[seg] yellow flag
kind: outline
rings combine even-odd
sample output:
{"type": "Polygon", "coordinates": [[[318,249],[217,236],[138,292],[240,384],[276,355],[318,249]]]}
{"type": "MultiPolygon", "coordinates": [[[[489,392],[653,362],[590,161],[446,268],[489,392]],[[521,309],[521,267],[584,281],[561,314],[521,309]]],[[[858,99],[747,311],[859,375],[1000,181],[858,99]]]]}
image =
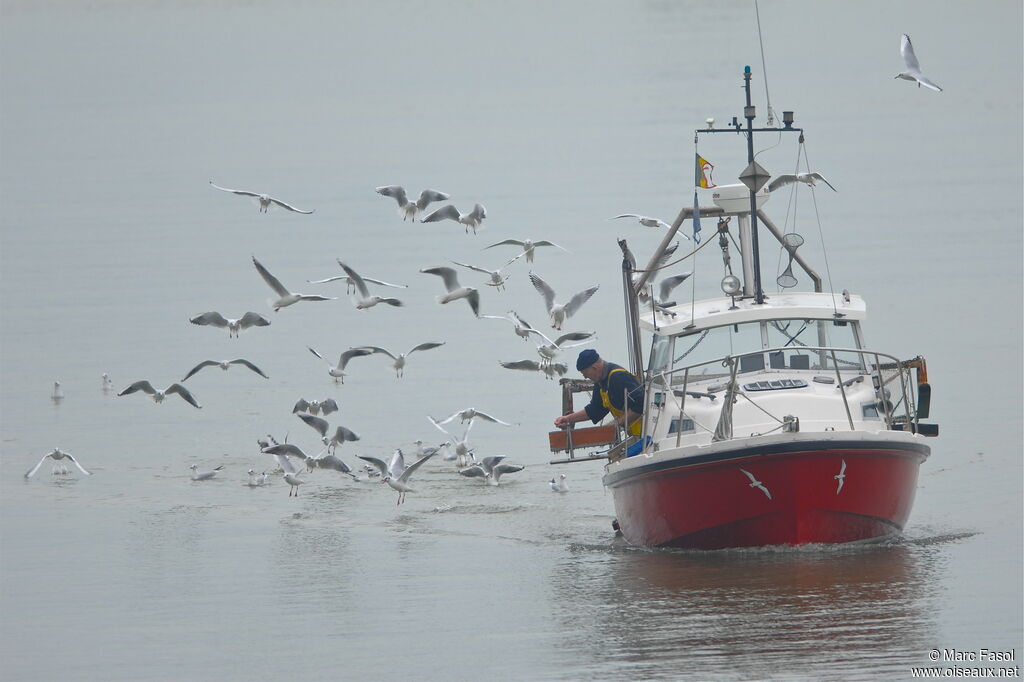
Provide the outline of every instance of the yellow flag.
{"type": "Polygon", "coordinates": [[[717,187],[713,182],[712,175],[714,167],[712,164],[698,154],[695,154],[695,187],[706,188],[717,187]]]}

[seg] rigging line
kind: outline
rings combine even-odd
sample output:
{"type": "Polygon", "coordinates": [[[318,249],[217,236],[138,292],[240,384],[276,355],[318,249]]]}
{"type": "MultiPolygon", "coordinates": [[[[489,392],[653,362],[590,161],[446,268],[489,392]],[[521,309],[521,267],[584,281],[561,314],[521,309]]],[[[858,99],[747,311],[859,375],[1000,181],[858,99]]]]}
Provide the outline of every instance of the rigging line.
{"type": "MultiPolygon", "coordinates": [[[[796,202],[797,198],[796,194],[799,183],[792,183],[792,187],[787,202],[786,214],[784,221],[784,230],[796,231],[796,202]],[[793,225],[791,230],[789,225],[791,208],[793,213],[793,225]]],[[[795,175],[799,173],[801,151],[804,145],[803,139],[801,135],[801,140],[798,145],[797,154],[795,161],[793,173],[795,175]]],[[[778,273],[781,269],[781,262],[785,249],[780,245],[778,255],[776,272],[778,273]]],[[[780,292],[782,287],[779,287],[780,292]]]]}
{"type": "Polygon", "coordinates": [[[752,399],[747,395],[743,392],[739,391],[738,390],[737,395],[746,399],[750,403],[756,407],[764,413],[781,424],[784,422],[774,415],[769,412],[759,405],[752,399]]]}
{"type": "Polygon", "coordinates": [[[754,0],[759,39],[760,51],[762,63],[762,73],[765,85],[766,102],[768,113],[767,123],[770,127],[774,122],[774,112],[770,102],[770,98],[763,42],[758,2],[754,0]]]}
{"type": "MultiPolygon", "coordinates": [[[[819,235],[821,242],[826,271],[835,315],[839,316],[837,305],[835,291],[830,271],[829,261],[822,228],[813,185],[811,191],[812,200],[814,205],[819,235]]],[[[809,163],[809,158],[806,151],[806,145],[800,144],[802,151],[803,149],[804,160],[809,173],[811,167],[809,163]]]]}
{"type": "Polygon", "coordinates": [[[709,239],[689,253],[674,261],[660,266],[648,269],[643,269],[631,270],[635,273],[656,272],[660,270],[668,268],[681,262],[691,257],[711,243],[717,243],[716,240],[709,239]]]}

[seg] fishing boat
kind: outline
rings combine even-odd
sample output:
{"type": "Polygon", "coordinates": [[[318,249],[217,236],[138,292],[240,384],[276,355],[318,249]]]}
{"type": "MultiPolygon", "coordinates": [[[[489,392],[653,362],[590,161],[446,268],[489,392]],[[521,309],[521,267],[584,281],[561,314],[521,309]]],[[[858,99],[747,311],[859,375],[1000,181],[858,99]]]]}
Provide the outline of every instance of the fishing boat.
{"type": "MultiPolygon", "coordinates": [[[[746,141],[748,166],[739,174],[740,183],[712,188],[713,206],[685,205],[644,268],[638,268],[623,241],[623,283],[631,370],[645,389],[642,435],[630,437],[608,426],[552,432],[551,450],[569,453],[552,463],[606,460],[603,483],[613,496],[618,530],[630,544],[701,549],[873,541],[899,534],[907,523],[914,500],[920,465],[930,456],[929,438],[938,435],[938,425],[923,422],[929,415],[931,389],[923,356],[905,360],[867,345],[867,305],[857,294],[824,290],[822,279],[798,251],[804,240],[796,232],[782,233],[762,208],[771,196],[771,174],[754,161],[754,134],[800,134],[791,112],[784,112],[782,126],[753,127],[756,114],[750,94],[751,70],[744,70],[745,125],[736,119],[722,129],[710,122],[696,134],[730,133],[746,141]],[[683,224],[697,225],[717,219],[717,229],[701,248],[717,241],[723,257],[722,297],[676,302],[653,296],[651,282],[660,274],[666,251],[683,224]],[[758,236],[777,239],[788,261],[775,293],[766,294],[762,286],[758,236]],[[802,269],[814,290],[797,292],[793,264],[802,269]],[[607,447],[595,454],[578,454],[583,447],[607,447]],[[643,359],[644,335],[651,336],[647,361],[643,359]]],[[[588,381],[562,379],[563,411],[572,412],[572,395],[591,390],[588,381]]]]}

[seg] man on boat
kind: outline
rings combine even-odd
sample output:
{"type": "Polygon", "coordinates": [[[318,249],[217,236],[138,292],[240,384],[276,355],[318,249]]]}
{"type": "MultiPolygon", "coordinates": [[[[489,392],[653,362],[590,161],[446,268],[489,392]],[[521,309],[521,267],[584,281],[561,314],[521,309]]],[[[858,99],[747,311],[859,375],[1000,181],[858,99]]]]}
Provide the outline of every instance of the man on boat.
{"type": "MultiPolygon", "coordinates": [[[[616,423],[622,425],[630,436],[640,436],[642,427],[643,399],[643,388],[635,376],[621,366],[605,361],[592,348],[579,352],[576,367],[584,376],[595,384],[591,402],[581,410],[557,417],[554,421],[554,425],[559,428],[566,428],[571,424],[589,419],[594,423],[599,423],[610,411],[616,423]]],[[[631,446],[629,455],[635,454],[631,446]]]]}

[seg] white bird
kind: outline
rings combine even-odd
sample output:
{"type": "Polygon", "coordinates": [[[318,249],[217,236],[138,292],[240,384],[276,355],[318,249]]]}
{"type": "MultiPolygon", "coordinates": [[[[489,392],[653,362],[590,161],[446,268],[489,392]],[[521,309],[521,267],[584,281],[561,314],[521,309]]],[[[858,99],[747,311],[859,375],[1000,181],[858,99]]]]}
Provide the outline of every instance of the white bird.
{"type": "Polygon", "coordinates": [[[443,304],[462,298],[467,301],[475,316],[479,317],[479,291],[472,287],[462,287],[459,283],[456,271],[452,268],[443,266],[420,269],[421,273],[437,275],[441,277],[448,293],[437,297],[438,303],[443,304]]]}
{"type": "Polygon", "coordinates": [[[108,373],[104,373],[101,378],[102,382],[102,391],[107,394],[113,387],[113,383],[108,373]]]}
{"type": "Polygon", "coordinates": [[[69,459],[84,475],[93,475],[88,471],[69,453],[64,451],[59,448],[55,449],[43,456],[35,466],[24,475],[26,479],[31,478],[38,470],[46,459],[51,459],[53,463],[53,469],[52,473],[55,475],[62,475],[68,473],[66,466],[62,462],[63,459],[69,459]]]}
{"type": "MultiPolygon", "coordinates": [[[[693,272],[687,272],[682,274],[676,275],[662,279],[659,285],[658,294],[654,302],[656,308],[663,313],[667,310],[667,306],[673,303],[668,298],[676,287],[691,276],[693,272]]],[[[645,291],[641,292],[639,296],[641,301],[647,302],[650,297],[645,286],[645,291]]]]}
{"type": "MultiPolygon", "coordinates": [[[[475,421],[470,421],[461,439],[456,438],[446,430],[434,418],[427,416],[430,423],[443,433],[449,436],[451,445],[454,450],[454,454],[450,459],[456,460],[456,466],[463,467],[471,460],[472,454],[472,448],[470,448],[468,441],[469,434],[475,421]]],[[[450,458],[446,457],[446,460],[450,458]]]]}
{"type": "Polygon", "coordinates": [[[259,487],[265,485],[267,478],[266,471],[258,474],[253,469],[249,469],[247,473],[249,474],[248,487],[259,487]]]}
{"type": "Polygon", "coordinates": [[[182,381],[185,381],[202,369],[206,367],[217,366],[226,371],[230,365],[236,364],[244,366],[263,377],[269,379],[269,377],[265,374],[259,368],[249,361],[241,358],[219,361],[208,360],[201,362],[189,371],[182,381]]]}
{"type": "Polygon", "coordinates": [[[306,482],[299,478],[298,473],[289,472],[285,472],[283,478],[289,485],[289,496],[293,495],[297,497],[298,495],[299,486],[306,482]]]}
{"type": "Polygon", "coordinates": [[[255,312],[247,312],[239,319],[226,318],[217,311],[209,311],[189,319],[192,324],[203,326],[214,326],[222,329],[226,328],[229,332],[229,338],[237,338],[240,332],[255,326],[267,326],[271,324],[267,319],[255,312]]]}
{"type": "Polygon", "coordinates": [[[451,445],[450,441],[447,441],[435,446],[431,445],[424,445],[424,441],[418,439],[412,442],[417,446],[416,451],[416,456],[421,457],[430,454],[436,454],[451,445]]]}
{"type": "Polygon", "coordinates": [[[566,476],[563,472],[558,479],[552,478],[549,483],[551,490],[558,493],[565,493],[570,490],[566,481],[566,476]]]}
{"type": "Polygon", "coordinates": [[[500,478],[505,474],[521,471],[526,467],[519,465],[504,463],[505,456],[491,456],[482,459],[476,464],[459,470],[459,474],[468,477],[479,477],[484,478],[486,483],[495,486],[499,485],[500,478]]]}
{"type": "Polygon", "coordinates": [[[393,361],[392,366],[396,373],[396,378],[401,378],[403,375],[408,356],[414,352],[428,350],[442,346],[445,342],[425,342],[414,347],[405,353],[401,353],[397,355],[384,348],[375,346],[367,346],[361,347],[377,354],[384,354],[390,357],[393,361]]]}
{"type": "Polygon", "coordinates": [[[838,191],[819,173],[815,172],[810,173],[786,174],[778,176],[772,180],[768,187],[768,192],[773,192],[779,188],[797,182],[801,182],[812,187],[819,181],[823,182],[834,191],[838,191]]]}
{"type": "Polygon", "coordinates": [[[398,492],[399,496],[396,505],[403,503],[406,492],[416,492],[408,484],[411,475],[425,462],[435,455],[432,453],[424,456],[406,468],[402,451],[398,448],[392,456],[390,463],[386,464],[380,459],[368,456],[357,456],[376,467],[381,473],[382,481],[398,492]]]}
{"type": "Polygon", "coordinates": [[[844,484],[845,477],[846,463],[844,458],[841,462],[841,468],[839,474],[835,475],[834,479],[838,481],[836,495],[839,494],[844,484]]]}
{"type": "Polygon", "coordinates": [[[337,402],[333,399],[327,399],[323,401],[314,400],[310,401],[300,398],[293,408],[293,413],[304,412],[308,412],[309,414],[316,415],[322,412],[325,416],[330,414],[339,410],[337,402]]]}
{"type": "Polygon", "coordinates": [[[543,298],[551,320],[551,326],[559,331],[564,321],[575,314],[593,295],[599,289],[599,285],[588,288],[576,294],[565,304],[558,303],[555,299],[556,293],[543,279],[531,271],[529,277],[534,286],[543,298]]]}
{"type": "Polygon", "coordinates": [[[270,286],[279,297],[276,301],[267,301],[276,313],[282,308],[293,304],[299,301],[320,301],[335,300],[335,298],[316,295],[309,295],[291,292],[281,284],[281,282],[275,277],[253,256],[252,260],[257,270],[266,283],[270,286]]]}
{"type": "Polygon", "coordinates": [[[506,369],[534,371],[543,372],[547,379],[552,379],[556,376],[561,377],[565,375],[568,371],[568,367],[564,363],[540,362],[532,360],[521,360],[517,361],[500,361],[499,364],[506,369]]]}
{"type": "Polygon", "coordinates": [[[486,218],[486,208],[477,202],[471,212],[464,214],[460,214],[459,210],[453,205],[449,205],[439,208],[422,219],[422,223],[435,222],[445,219],[450,219],[464,225],[467,235],[471,228],[475,235],[483,220],[486,218]]]}
{"type": "Polygon", "coordinates": [[[756,479],[754,475],[742,468],[739,470],[748,477],[750,481],[749,487],[753,488],[757,488],[763,492],[770,501],[772,498],[771,494],[764,484],[756,479]]]}
{"type": "Polygon", "coordinates": [[[326,360],[321,354],[311,347],[307,347],[310,352],[327,363],[329,368],[328,372],[330,376],[334,377],[335,381],[343,383],[345,374],[344,370],[350,360],[354,357],[365,356],[373,354],[373,351],[362,348],[353,348],[341,353],[337,365],[331,365],[330,361],[326,360]]]}
{"type": "MultiPolygon", "coordinates": [[[[290,457],[294,457],[305,462],[309,459],[301,449],[294,445],[285,443],[263,448],[262,452],[274,456],[278,466],[285,475],[294,475],[300,471],[291,460],[290,457]]],[[[292,484],[296,486],[299,484],[292,484]]]]}
{"type": "Polygon", "coordinates": [[[513,324],[515,334],[524,340],[527,340],[534,329],[529,323],[524,320],[513,310],[509,310],[507,316],[481,315],[481,318],[505,320],[513,324]]]}
{"type": "Polygon", "coordinates": [[[159,403],[163,402],[166,396],[173,394],[177,394],[188,403],[199,409],[202,407],[188,390],[179,383],[174,383],[162,390],[156,390],[148,380],[140,380],[132,384],[120,392],[117,396],[122,396],[141,391],[151,396],[154,402],[159,403]]]}
{"type": "Polygon", "coordinates": [[[59,381],[55,381],[53,387],[51,398],[54,403],[58,403],[62,401],[65,396],[63,390],[59,381]]]}
{"type": "Polygon", "coordinates": [[[398,204],[398,212],[404,220],[408,219],[415,222],[416,216],[431,203],[437,201],[444,201],[450,198],[449,194],[430,189],[425,189],[421,192],[416,202],[408,202],[406,190],[402,186],[396,185],[376,187],[375,190],[378,194],[394,198],[398,204]]]}
{"type": "Polygon", "coordinates": [[[214,478],[218,473],[224,469],[224,465],[221,465],[212,470],[208,471],[200,472],[197,464],[192,464],[189,468],[193,471],[193,475],[191,476],[191,480],[196,481],[208,480],[214,478]]]}
{"type": "Polygon", "coordinates": [[[332,454],[328,454],[320,457],[310,457],[306,459],[307,470],[311,472],[317,468],[334,470],[350,476],[355,480],[360,480],[359,477],[352,473],[352,468],[339,458],[332,454]]]}
{"type": "Polygon", "coordinates": [[[582,345],[592,338],[596,336],[596,332],[571,332],[561,335],[554,341],[538,330],[532,328],[529,332],[540,337],[543,341],[537,343],[537,351],[542,359],[542,363],[550,363],[562,350],[582,345]]]}
{"type": "Polygon", "coordinates": [[[363,278],[346,264],[338,260],[339,264],[346,273],[350,281],[356,290],[358,295],[352,297],[352,302],[357,310],[364,310],[374,306],[379,303],[383,303],[395,307],[400,307],[404,305],[399,299],[391,297],[382,297],[378,295],[371,295],[363,278]]]}
{"type": "Polygon", "coordinates": [[[478,417],[484,420],[507,426],[513,425],[470,407],[456,412],[445,419],[437,422],[442,425],[450,422],[459,416],[461,424],[472,420],[478,417]]]}
{"type": "Polygon", "coordinates": [[[507,239],[485,247],[485,250],[498,246],[505,245],[514,245],[522,247],[522,252],[508,262],[510,264],[519,258],[525,256],[528,263],[534,262],[535,248],[543,246],[552,246],[567,252],[568,253],[567,249],[547,240],[540,240],[534,241],[530,239],[523,240],[513,239],[507,239]]]}
{"type": "MultiPolygon", "coordinates": [[[[353,294],[356,290],[355,283],[351,277],[346,274],[326,278],[319,280],[307,280],[307,283],[316,284],[322,284],[342,280],[346,280],[346,294],[353,294]]],[[[395,288],[408,288],[408,285],[391,283],[361,275],[362,280],[366,283],[395,288]]],[[[342,263],[341,259],[336,259],[340,267],[342,263]]]]}
{"type": "Polygon", "coordinates": [[[452,261],[455,264],[469,269],[478,272],[489,275],[490,279],[486,284],[495,288],[499,291],[504,290],[504,283],[509,279],[510,275],[503,275],[501,269],[491,270],[478,266],[452,261]]]}
{"type": "Polygon", "coordinates": [[[922,85],[935,91],[941,92],[942,88],[923,75],[920,69],[919,63],[910,40],[909,35],[903,34],[901,40],[900,52],[905,64],[905,70],[897,74],[895,78],[918,82],[918,88],[922,85]]]}
{"type": "Polygon", "coordinates": [[[656,218],[635,214],[621,214],[613,217],[613,219],[629,218],[636,218],[640,224],[647,227],[659,227],[667,229],[671,227],[668,223],[656,218]]]}
{"type": "Polygon", "coordinates": [[[321,434],[322,443],[328,447],[329,452],[333,452],[337,446],[342,444],[347,441],[352,442],[360,440],[360,437],[354,432],[343,426],[338,426],[332,436],[328,439],[327,434],[330,427],[328,422],[322,418],[307,414],[298,413],[297,416],[305,423],[321,434]]]}
{"type": "Polygon", "coordinates": [[[259,204],[259,211],[265,213],[274,205],[279,206],[293,212],[304,214],[312,214],[314,210],[305,211],[292,206],[282,201],[265,194],[242,190],[238,190],[221,187],[210,181],[211,185],[218,190],[255,198],[259,204]]]}

